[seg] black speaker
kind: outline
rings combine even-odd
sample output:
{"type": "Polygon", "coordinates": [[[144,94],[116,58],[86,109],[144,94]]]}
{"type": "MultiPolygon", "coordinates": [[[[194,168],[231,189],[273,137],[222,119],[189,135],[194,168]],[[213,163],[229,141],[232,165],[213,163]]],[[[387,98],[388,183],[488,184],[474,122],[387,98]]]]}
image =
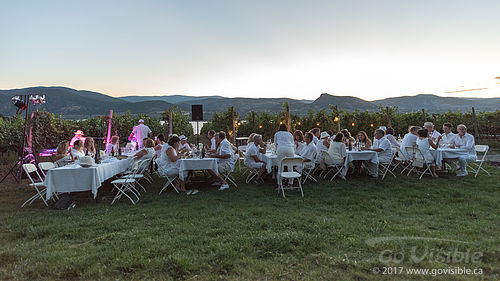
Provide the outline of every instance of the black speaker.
{"type": "Polygon", "coordinates": [[[203,105],[192,105],[192,121],[202,121],[203,119],[203,105]]]}

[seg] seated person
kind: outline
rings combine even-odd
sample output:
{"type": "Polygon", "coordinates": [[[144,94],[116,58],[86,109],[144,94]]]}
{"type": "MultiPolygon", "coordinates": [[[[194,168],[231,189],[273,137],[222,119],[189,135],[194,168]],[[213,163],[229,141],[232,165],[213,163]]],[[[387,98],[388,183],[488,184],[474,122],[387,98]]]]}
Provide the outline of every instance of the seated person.
{"type": "Polygon", "coordinates": [[[418,131],[418,133],[419,137],[417,141],[417,145],[426,163],[432,163],[431,166],[431,173],[433,177],[439,177],[436,173],[436,169],[435,160],[431,153],[430,152],[430,147],[436,149],[439,147],[439,143],[442,137],[440,135],[437,139],[437,143],[434,143],[428,136],[428,130],[424,129],[422,129],[418,131]]]}
{"type": "Polygon", "coordinates": [[[68,141],[61,141],[58,145],[57,149],[56,154],[53,158],[54,162],[57,167],[61,167],[65,165],[69,162],[71,161],[71,159],[68,155],[69,143],[68,141]]]}
{"type": "Polygon", "coordinates": [[[188,138],[183,135],[179,136],[179,138],[181,141],[179,149],[180,152],[191,152],[192,148],[190,144],[188,142],[188,138]]]}
{"type": "Polygon", "coordinates": [[[364,147],[369,148],[372,146],[372,142],[371,141],[368,137],[367,133],[364,131],[360,131],[357,136],[357,142],[356,142],[359,146],[360,148],[364,147]]]}
{"type": "Polygon", "coordinates": [[[315,165],[315,161],[317,153],[317,149],[313,141],[314,137],[312,133],[308,132],[307,134],[306,132],[304,139],[305,143],[303,147],[301,157],[302,157],[304,162],[304,166],[307,168],[313,168],[315,165]]]}
{"type": "Polygon", "coordinates": [[[136,153],[134,156],[135,159],[151,159],[154,157],[155,153],[154,146],[154,142],[151,138],[147,138],[143,143],[145,147],[145,148],[136,153]]]}
{"type": "Polygon", "coordinates": [[[304,145],[304,135],[302,131],[300,130],[296,130],[293,135],[294,141],[294,146],[295,154],[300,155],[303,149],[304,145]]]}
{"type": "Polygon", "coordinates": [[[233,171],[235,163],[234,154],[233,148],[229,142],[226,138],[226,133],[222,131],[214,136],[214,138],[218,146],[216,153],[210,154],[210,157],[217,158],[218,162],[218,169],[219,175],[215,174],[213,171],[209,170],[209,172],[213,177],[216,181],[212,184],[215,186],[220,185],[219,190],[224,190],[230,187],[228,184],[220,175],[229,173],[233,171]]]}
{"type": "Polygon", "coordinates": [[[400,145],[397,141],[394,136],[394,129],[390,127],[386,129],[385,134],[385,138],[387,138],[390,142],[393,147],[399,147],[400,145]]]}
{"type": "Polygon", "coordinates": [[[92,137],[88,137],[85,139],[84,146],[85,155],[93,157],[95,156],[96,152],[94,140],[92,137]]]}
{"type": "Polygon", "coordinates": [[[467,132],[467,128],[463,123],[457,126],[458,133],[455,137],[451,146],[453,148],[462,149],[466,150],[467,154],[462,156],[458,157],[459,164],[459,168],[457,172],[457,176],[468,176],[467,167],[467,162],[473,162],[477,160],[477,157],[475,149],[475,140],[473,136],[467,132]]]}
{"type": "MultiPolygon", "coordinates": [[[[329,140],[330,137],[327,132],[323,131],[320,135],[320,139],[317,144],[316,146],[317,152],[316,157],[315,164],[321,164],[324,160],[324,156],[323,152],[327,152],[328,150],[328,146],[327,146],[330,141],[329,140]]],[[[321,168],[326,168],[322,165],[323,167],[321,168]]]]}
{"type": "Polygon", "coordinates": [[[214,130],[209,130],[207,136],[209,140],[210,144],[207,148],[207,151],[212,153],[216,152],[217,148],[217,145],[215,137],[216,134],[214,130]]]}
{"type": "Polygon", "coordinates": [[[402,155],[399,156],[404,159],[408,159],[411,157],[407,154],[406,149],[406,147],[412,147],[416,145],[416,142],[418,138],[418,132],[421,128],[417,126],[410,126],[408,130],[408,132],[403,138],[403,140],[400,146],[400,148],[402,155]]]}
{"type": "Polygon", "coordinates": [[[265,145],[260,134],[255,134],[253,137],[253,142],[247,145],[247,149],[245,155],[244,165],[252,169],[258,169],[258,176],[255,180],[254,183],[258,184],[262,184],[264,181],[262,177],[266,170],[266,163],[261,160],[261,154],[265,154],[265,145]]]}
{"type": "Polygon", "coordinates": [[[311,132],[313,136],[313,142],[317,147],[318,140],[319,142],[320,133],[321,133],[320,129],[316,127],[316,128],[311,129],[310,133],[311,132]]]}
{"type": "Polygon", "coordinates": [[[335,136],[333,140],[329,144],[328,155],[325,159],[326,166],[341,165],[345,162],[346,155],[346,151],[345,146],[343,142],[344,135],[340,132],[335,135],[335,136]]]}
{"type": "Polygon", "coordinates": [[[450,144],[454,143],[454,139],[456,136],[457,135],[452,132],[452,124],[448,123],[444,123],[442,127],[444,132],[444,133],[440,135],[442,136],[441,143],[442,144],[450,145],[450,144]]]}
{"type": "MultiPolygon", "coordinates": [[[[158,163],[158,171],[159,175],[164,177],[166,176],[170,177],[175,176],[179,176],[179,160],[184,156],[176,152],[180,144],[180,140],[177,136],[173,136],[169,138],[168,143],[163,146],[158,163]]],[[[177,190],[185,192],[185,184],[184,180],[179,177],[179,180],[176,185],[177,190]]]]}
{"type": "Polygon", "coordinates": [[[119,148],[119,136],[113,136],[111,139],[110,143],[106,146],[105,151],[106,154],[111,155],[113,156],[118,154],[119,148]]]}
{"type": "Polygon", "coordinates": [[[434,129],[434,126],[432,122],[425,122],[424,125],[424,129],[427,129],[428,131],[429,138],[434,142],[436,142],[438,137],[441,135],[439,132],[434,129]]]}
{"type": "Polygon", "coordinates": [[[340,131],[344,136],[344,143],[346,148],[349,147],[349,143],[350,144],[354,146],[355,144],[355,140],[351,135],[351,133],[346,129],[344,129],[340,131]]]}
{"type": "Polygon", "coordinates": [[[164,145],[166,144],[164,135],[163,134],[159,134],[157,137],[157,143],[155,147],[154,148],[156,155],[159,156],[161,152],[164,145]]]}
{"type": "MultiPolygon", "coordinates": [[[[362,148],[362,150],[369,150],[377,152],[379,163],[389,163],[392,159],[392,147],[390,143],[387,139],[383,137],[385,133],[382,129],[376,129],[375,132],[375,141],[373,144],[372,148],[362,148]]],[[[378,164],[375,164],[368,160],[363,160],[363,164],[367,169],[369,176],[374,177],[378,177],[378,164]]]]}
{"type": "Polygon", "coordinates": [[[73,147],[70,151],[70,154],[72,158],[72,160],[78,160],[82,157],[85,156],[83,142],[82,140],[76,140],[73,147]]]}

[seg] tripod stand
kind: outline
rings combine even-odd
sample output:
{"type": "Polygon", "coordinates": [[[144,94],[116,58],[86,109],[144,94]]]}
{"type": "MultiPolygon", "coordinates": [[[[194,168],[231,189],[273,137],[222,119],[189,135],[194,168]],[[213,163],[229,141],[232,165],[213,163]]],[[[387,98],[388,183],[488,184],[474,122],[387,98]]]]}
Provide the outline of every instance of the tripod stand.
{"type": "MultiPolygon", "coordinates": [[[[23,142],[18,152],[18,158],[16,162],[3,178],[0,181],[1,184],[9,175],[13,176],[17,183],[20,183],[22,179],[22,175],[23,171],[22,166],[25,162],[25,158],[27,155],[25,147],[27,142],[26,129],[27,131],[27,122],[29,109],[30,95],[25,95],[23,96],[24,105],[21,107],[25,110],[25,114],[23,128],[23,142]],[[17,167],[17,172],[16,170],[17,167]]],[[[16,106],[20,107],[16,102],[16,106]]]]}

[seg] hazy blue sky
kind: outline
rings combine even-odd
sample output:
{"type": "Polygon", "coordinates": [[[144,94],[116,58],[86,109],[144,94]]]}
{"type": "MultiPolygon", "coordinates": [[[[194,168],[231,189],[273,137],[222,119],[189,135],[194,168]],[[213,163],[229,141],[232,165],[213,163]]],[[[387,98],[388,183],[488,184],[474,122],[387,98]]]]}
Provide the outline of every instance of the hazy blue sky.
{"type": "Polygon", "coordinates": [[[106,1],[0,0],[0,88],[5,89],[41,85],[57,85],[97,91],[115,96],[179,94],[260,97],[285,97],[314,99],[324,92],[339,95],[351,95],[370,100],[391,96],[425,94],[452,96],[500,97],[500,71],[500,1],[411,1],[407,0],[385,1],[274,1],[191,1],[187,0],[171,1],[106,1]],[[462,90],[488,88],[476,91],[462,90]]]}

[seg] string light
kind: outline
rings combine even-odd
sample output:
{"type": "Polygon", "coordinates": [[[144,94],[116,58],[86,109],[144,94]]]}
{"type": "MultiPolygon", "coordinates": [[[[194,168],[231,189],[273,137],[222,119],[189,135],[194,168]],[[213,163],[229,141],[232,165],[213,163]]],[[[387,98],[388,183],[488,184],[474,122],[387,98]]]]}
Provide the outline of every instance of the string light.
{"type": "Polygon", "coordinates": [[[339,121],[339,117],[337,116],[334,117],[334,122],[338,122],[339,121]]]}
{"type": "Polygon", "coordinates": [[[259,128],[262,129],[262,125],[259,125],[259,128]]]}
{"type": "Polygon", "coordinates": [[[282,120],[281,122],[280,120],[280,125],[283,124],[282,120]]]}
{"type": "Polygon", "coordinates": [[[354,127],[355,125],[354,121],[351,125],[354,127]]]}
{"type": "Polygon", "coordinates": [[[296,123],[298,124],[299,127],[301,124],[301,122],[296,123]]]}
{"type": "Polygon", "coordinates": [[[320,123],[318,122],[315,124],[318,126],[320,126],[320,123]]]}
{"type": "Polygon", "coordinates": [[[371,122],[370,127],[374,127],[374,124],[372,123],[371,122]]]}

